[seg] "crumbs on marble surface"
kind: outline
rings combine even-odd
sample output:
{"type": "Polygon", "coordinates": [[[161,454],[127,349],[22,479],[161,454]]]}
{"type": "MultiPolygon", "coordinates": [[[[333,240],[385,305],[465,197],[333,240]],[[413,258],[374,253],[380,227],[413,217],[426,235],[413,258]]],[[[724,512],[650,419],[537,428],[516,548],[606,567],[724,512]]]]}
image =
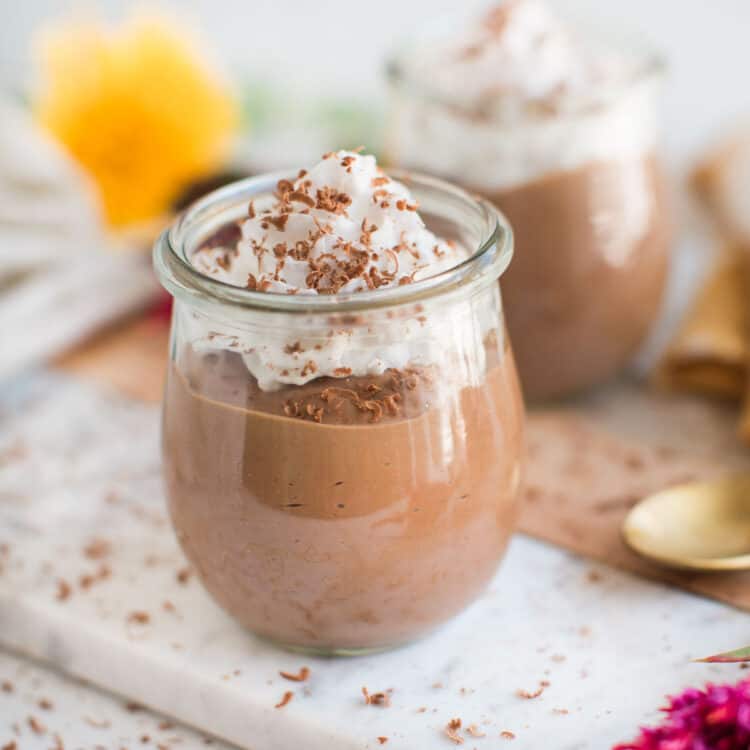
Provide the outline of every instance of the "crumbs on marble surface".
{"type": "Polygon", "coordinates": [[[67,581],[63,579],[59,579],[57,583],[56,600],[63,602],[69,599],[71,595],[72,591],[72,587],[67,581]]]}
{"type": "Polygon", "coordinates": [[[462,725],[462,720],[459,718],[453,718],[448,723],[444,729],[445,735],[455,744],[464,744],[464,738],[460,735],[458,733],[462,725]]]}
{"type": "Polygon", "coordinates": [[[283,695],[280,701],[274,706],[276,709],[280,709],[284,707],[291,702],[295,694],[291,691],[286,691],[283,695]]]}
{"type": "Polygon", "coordinates": [[[28,716],[27,723],[29,727],[35,734],[39,735],[43,735],[47,733],[47,729],[45,725],[34,716],[28,716]]]}
{"type": "Polygon", "coordinates": [[[516,738],[516,736],[514,732],[508,730],[504,730],[499,734],[500,738],[510,740],[512,740],[516,738]]]}
{"type": "Polygon", "coordinates": [[[382,745],[388,742],[388,737],[382,736],[378,736],[377,739],[378,743],[382,745]]]}
{"type": "Polygon", "coordinates": [[[112,545],[110,541],[102,538],[93,538],[83,549],[83,553],[86,558],[93,560],[101,560],[111,555],[112,549],[112,545]]]}
{"type": "Polygon", "coordinates": [[[105,563],[101,563],[94,573],[82,574],[79,579],[79,587],[84,591],[89,589],[95,584],[109,579],[112,573],[111,568],[105,563]]]}
{"type": "Polygon", "coordinates": [[[279,675],[283,678],[290,681],[299,682],[305,682],[310,677],[311,671],[307,666],[303,666],[298,673],[292,673],[284,671],[279,671],[279,675]]]}
{"type": "Polygon", "coordinates": [[[526,699],[528,700],[537,698],[541,696],[546,688],[550,686],[550,682],[546,680],[541,680],[537,689],[533,691],[529,691],[525,689],[520,689],[516,690],[516,695],[520,698],[526,699]]]}
{"type": "Polygon", "coordinates": [[[182,585],[186,585],[189,581],[192,575],[192,570],[186,567],[177,571],[176,576],[176,581],[182,585]]]}
{"type": "Polygon", "coordinates": [[[128,614],[127,618],[127,622],[132,624],[145,625],[151,623],[151,617],[148,612],[142,611],[133,611],[128,614]]]}
{"type": "Polygon", "coordinates": [[[389,707],[391,704],[390,697],[391,689],[374,693],[370,693],[364,685],[361,690],[364,697],[365,705],[375,705],[385,707],[389,707]]]}
{"type": "Polygon", "coordinates": [[[83,717],[83,721],[91,727],[97,729],[107,729],[111,728],[111,722],[105,719],[101,720],[94,719],[87,716],[83,717]]]}

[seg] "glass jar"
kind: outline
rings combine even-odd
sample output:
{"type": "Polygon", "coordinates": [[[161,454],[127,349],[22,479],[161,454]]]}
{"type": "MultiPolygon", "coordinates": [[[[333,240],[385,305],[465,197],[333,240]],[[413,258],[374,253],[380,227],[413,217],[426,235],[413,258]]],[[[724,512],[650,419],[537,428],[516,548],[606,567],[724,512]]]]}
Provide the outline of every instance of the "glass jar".
{"type": "MultiPolygon", "coordinates": [[[[395,56],[388,67],[392,103],[388,125],[387,162],[439,175],[486,197],[504,212],[514,229],[515,260],[504,282],[504,303],[524,393],[533,400],[561,396],[603,382],[629,362],[660,312],[670,257],[670,223],[665,184],[657,149],[657,104],[662,76],[662,62],[641,51],[628,51],[638,59],[635,76],[606,99],[594,105],[556,111],[539,106],[502,116],[503,107],[467,111],[454,101],[429,90],[429,84],[412,71],[411,54],[395,56]]],[[[433,38],[451,30],[434,29],[433,38]]],[[[409,50],[428,40],[414,40],[409,50]]]]}
{"type": "Polygon", "coordinates": [[[199,246],[233,237],[250,201],[272,192],[282,175],[268,175],[233,184],[199,200],[157,242],[153,256],[160,281],[174,297],[169,370],[163,410],[163,463],[170,514],[181,546],[212,597],[246,628],[281,645],[318,653],[353,653],[390,647],[416,638],[466,607],[490,581],[515,525],[523,449],[523,408],[512,355],[505,332],[498,279],[512,256],[512,234],[505,220],[488,203],[435,179],[397,174],[420,202],[420,211],[430,230],[471,250],[470,257],[455,268],[412,284],[345,295],[292,295],[265,293],[231,286],[200,274],[189,260],[199,246]],[[351,375],[347,368],[300,385],[270,384],[256,374],[271,361],[301,362],[327,356],[367,364],[368,375],[351,375]]]}

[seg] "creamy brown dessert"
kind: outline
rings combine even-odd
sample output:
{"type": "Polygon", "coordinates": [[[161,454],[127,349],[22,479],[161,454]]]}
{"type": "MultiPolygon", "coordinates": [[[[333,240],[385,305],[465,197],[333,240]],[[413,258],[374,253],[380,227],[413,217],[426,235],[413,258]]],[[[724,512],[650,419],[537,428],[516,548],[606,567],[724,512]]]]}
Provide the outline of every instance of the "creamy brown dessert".
{"type": "Polygon", "coordinates": [[[517,481],[522,414],[513,367],[506,352],[506,363],[493,366],[483,386],[462,388],[454,403],[431,404],[434,392],[419,374],[388,372],[375,378],[326,379],[272,394],[262,393],[237,355],[206,355],[186,377],[173,367],[169,377],[164,426],[165,466],[171,514],[182,546],[214,598],[241,623],[255,632],[282,643],[323,649],[376,648],[410,640],[463,609],[484,588],[493,574],[516,521],[516,504],[508,491],[517,481]],[[447,437],[460,454],[450,459],[438,448],[447,437]]]}
{"type": "Polygon", "coordinates": [[[507,215],[513,225],[518,252],[503,288],[510,333],[526,393],[533,398],[557,396],[600,383],[618,371],[637,350],[658,315],[669,266],[669,228],[663,177],[655,158],[647,157],[631,165],[640,195],[631,195],[632,183],[624,178],[621,165],[604,162],[544,177],[517,188],[488,193],[488,197],[507,215]],[[642,230],[633,237],[628,212],[622,208],[645,194],[652,205],[642,230]]]}
{"type": "Polygon", "coordinates": [[[395,97],[390,136],[390,160],[452,179],[489,198],[508,216],[515,234],[516,256],[503,287],[508,324],[525,392],[532,400],[560,396],[603,381],[626,364],[643,340],[660,309],[669,258],[669,222],[666,195],[655,144],[654,102],[658,75],[652,61],[610,49],[595,49],[534,0],[511,0],[495,7],[471,27],[417,43],[391,67],[395,97]]]}
{"type": "MultiPolygon", "coordinates": [[[[169,507],[181,545],[215,600],[251,631],[288,646],[335,653],[381,648],[412,640],[464,608],[482,590],[494,572],[515,524],[521,468],[523,409],[512,356],[504,329],[497,286],[499,247],[490,248],[481,270],[439,291],[410,300],[411,288],[463,262],[476,262],[460,244],[437,238],[420,219],[417,202],[407,189],[378,170],[372,158],[339,151],[294,180],[279,182],[274,195],[252,199],[247,217],[212,231],[188,256],[203,276],[235,286],[240,279],[257,311],[201,308],[176,301],[172,359],[164,405],[163,453],[169,507]],[[269,311],[292,299],[304,312],[269,311]],[[361,299],[356,310],[338,313],[337,306],[361,299]]],[[[456,222],[457,194],[450,194],[442,226],[456,222]]],[[[479,214],[467,214],[466,226],[479,226],[479,214]]],[[[468,240],[463,226],[453,226],[452,235],[468,240]]],[[[437,204],[427,207],[429,214],[441,219],[437,204]]],[[[467,211],[481,208],[464,195],[467,211]]],[[[488,239],[480,233],[474,239],[478,248],[488,239]]]]}

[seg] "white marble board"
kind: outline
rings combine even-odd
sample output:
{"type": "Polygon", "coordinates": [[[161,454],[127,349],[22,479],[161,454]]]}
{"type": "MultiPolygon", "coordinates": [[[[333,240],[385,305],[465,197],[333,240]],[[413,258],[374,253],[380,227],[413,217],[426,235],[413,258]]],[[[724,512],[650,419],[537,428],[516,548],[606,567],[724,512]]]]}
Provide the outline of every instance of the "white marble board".
{"type": "Polygon", "coordinates": [[[57,376],[43,376],[15,389],[0,402],[0,545],[0,646],[35,658],[250,750],[339,750],[449,748],[455,744],[443,732],[450,719],[461,718],[464,727],[474,724],[485,737],[461,733],[466,749],[553,747],[560,750],[599,750],[633,736],[639,723],[655,719],[664,694],[711,679],[738,679],[738,667],[693,664],[690,658],[750,642],[750,615],[612,570],[521,536],[515,539],[506,560],[487,593],[465,613],[426,641],[389,653],[353,659],[315,659],[282,652],[244,632],[209,600],[194,577],[180,582],[185,565],[166,519],[159,477],[157,409],[57,376]],[[360,689],[365,685],[371,692],[392,689],[390,707],[365,705],[360,689]],[[303,665],[312,669],[307,683],[292,683],[279,676],[279,670],[296,671],[303,665]],[[549,683],[537,698],[520,698],[518,691],[535,692],[542,683],[549,683]],[[290,704],[274,708],[286,690],[295,692],[290,704]]]}

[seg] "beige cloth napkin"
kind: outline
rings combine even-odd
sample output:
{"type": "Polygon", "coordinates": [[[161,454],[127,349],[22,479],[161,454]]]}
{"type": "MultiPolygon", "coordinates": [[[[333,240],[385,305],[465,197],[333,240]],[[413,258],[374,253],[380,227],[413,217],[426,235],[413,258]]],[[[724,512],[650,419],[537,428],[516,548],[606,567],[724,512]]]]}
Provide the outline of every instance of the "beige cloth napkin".
{"type": "Polygon", "coordinates": [[[657,370],[655,381],[668,389],[726,398],[738,402],[739,434],[750,443],[750,131],[744,131],[722,143],[704,159],[695,172],[693,181],[696,192],[711,215],[724,249],[657,370]]]}

